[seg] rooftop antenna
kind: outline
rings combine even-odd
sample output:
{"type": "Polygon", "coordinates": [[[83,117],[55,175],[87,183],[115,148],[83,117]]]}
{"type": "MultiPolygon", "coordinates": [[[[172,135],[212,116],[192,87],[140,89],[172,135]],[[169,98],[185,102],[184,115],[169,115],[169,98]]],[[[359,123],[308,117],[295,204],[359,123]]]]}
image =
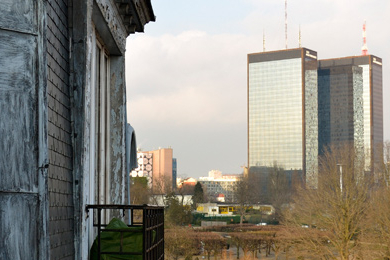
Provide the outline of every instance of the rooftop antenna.
{"type": "Polygon", "coordinates": [[[265,33],[263,29],[263,51],[264,53],[266,49],[265,46],[265,33]]]}
{"type": "Polygon", "coordinates": [[[288,47],[288,42],[287,38],[288,40],[287,33],[287,0],[285,0],[285,40],[286,50],[288,47]]]}
{"type": "Polygon", "coordinates": [[[363,26],[363,40],[362,55],[364,56],[368,54],[368,50],[366,42],[366,21],[365,19],[363,26]]]}
{"type": "Polygon", "coordinates": [[[299,24],[299,48],[303,47],[302,46],[301,41],[301,28],[299,24]]]}

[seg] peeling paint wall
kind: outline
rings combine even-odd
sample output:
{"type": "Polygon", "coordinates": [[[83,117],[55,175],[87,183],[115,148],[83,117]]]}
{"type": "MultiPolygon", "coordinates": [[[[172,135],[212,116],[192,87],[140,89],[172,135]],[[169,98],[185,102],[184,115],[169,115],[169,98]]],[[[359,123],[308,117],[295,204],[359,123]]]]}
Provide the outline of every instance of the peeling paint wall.
{"type": "Polygon", "coordinates": [[[91,21],[93,0],[73,0],[71,9],[69,35],[71,46],[70,75],[71,97],[71,114],[73,127],[72,130],[73,160],[74,194],[73,193],[74,205],[74,213],[75,259],[88,259],[88,255],[90,240],[91,218],[88,219],[85,210],[85,206],[89,203],[90,177],[89,142],[90,138],[89,134],[90,108],[90,65],[89,61],[91,57],[90,49],[90,38],[87,36],[92,34],[91,21]]]}
{"type": "Polygon", "coordinates": [[[125,107],[126,95],[125,91],[124,56],[111,58],[111,72],[112,70],[110,86],[110,102],[111,106],[110,111],[110,127],[112,135],[111,136],[111,167],[112,171],[111,176],[111,193],[112,203],[117,204],[124,204],[125,192],[125,182],[126,178],[125,171],[125,122],[126,124],[125,115],[125,107]]]}
{"type": "Polygon", "coordinates": [[[119,55],[124,55],[126,43],[127,34],[124,26],[120,18],[119,11],[114,1],[110,0],[96,0],[96,2],[105,24],[108,26],[108,31],[113,35],[111,36],[100,30],[108,45],[112,40],[116,44],[119,49],[120,53],[116,53],[119,55]],[[109,39],[111,37],[114,39],[109,39]]]}
{"type": "Polygon", "coordinates": [[[87,259],[89,250],[95,236],[92,225],[92,211],[88,215],[85,210],[86,204],[97,204],[94,197],[95,191],[95,152],[94,114],[93,110],[95,105],[92,67],[93,57],[93,26],[95,27],[104,45],[108,49],[110,56],[110,80],[116,82],[121,93],[118,101],[113,102],[112,96],[110,96],[110,104],[114,111],[110,118],[118,123],[110,126],[110,139],[111,143],[110,152],[111,161],[110,174],[117,182],[113,184],[109,182],[111,204],[123,204],[124,192],[124,136],[124,91],[124,49],[126,36],[120,28],[119,20],[114,16],[117,16],[116,6],[113,1],[101,2],[76,0],[72,2],[78,9],[73,9],[71,35],[72,41],[71,80],[73,88],[72,96],[73,140],[75,191],[74,195],[75,209],[75,259],[87,259]],[[121,46],[116,42],[119,38],[121,46]],[[110,28],[116,28],[112,32],[110,28]]]}
{"type": "Polygon", "coordinates": [[[38,146],[37,139],[38,131],[37,116],[37,95],[35,87],[37,76],[34,72],[35,68],[37,43],[36,37],[20,33],[1,30],[0,35],[1,48],[0,71],[0,134],[2,137],[0,152],[0,172],[4,174],[0,179],[0,184],[1,190],[7,190],[31,192],[37,192],[38,180],[37,174],[31,174],[31,170],[37,171],[38,166],[37,155],[38,146]]]}
{"type": "Polygon", "coordinates": [[[45,95],[46,89],[46,63],[44,51],[45,45],[45,1],[13,0],[1,0],[0,6],[0,141],[0,259],[48,259],[47,212],[47,172],[46,165],[48,160],[47,155],[47,135],[46,130],[47,108],[45,95]]]}
{"type": "Polygon", "coordinates": [[[38,244],[37,240],[38,236],[38,229],[34,222],[25,220],[35,220],[38,213],[37,201],[38,199],[36,195],[24,194],[13,194],[9,193],[0,195],[0,231],[1,229],[0,238],[0,259],[38,259],[38,244]]]}
{"type": "MultiPolygon", "coordinates": [[[[94,154],[93,111],[94,107],[92,78],[93,44],[92,36],[94,26],[110,55],[109,113],[110,145],[109,149],[110,165],[109,195],[111,204],[123,204],[125,196],[125,108],[126,104],[124,58],[126,39],[135,21],[141,30],[145,22],[131,16],[146,7],[144,3],[133,10],[131,2],[119,2],[112,0],[0,0],[0,191],[0,259],[88,259],[89,250],[95,236],[92,225],[92,217],[85,210],[87,204],[94,204],[94,154]]],[[[153,12],[149,10],[140,16],[146,19],[153,12]]],[[[151,0],[145,0],[148,9],[151,0]]]]}

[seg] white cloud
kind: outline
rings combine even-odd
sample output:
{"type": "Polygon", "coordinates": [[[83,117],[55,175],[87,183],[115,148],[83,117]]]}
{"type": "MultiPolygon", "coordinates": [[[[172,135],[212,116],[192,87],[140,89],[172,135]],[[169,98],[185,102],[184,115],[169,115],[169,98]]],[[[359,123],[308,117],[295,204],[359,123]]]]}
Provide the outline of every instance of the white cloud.
{"type": "MultiPolygon", "coordinates": [[[[265,29],[267,51],[284,48],[284,1],[266,0],[244,0],[254,6],[244,19],[237,20],[232,16],[228,24],[234,24],[235,30],[225,30],[225,33],[214,34],[200,30],[184,31],[176,35],[170,34],[170,27],[166,25],[166,33],[153,36],[147,33],[130,36],[127,43],[126,64],[128,111],[129,118],[136,130],[138,143],[145,149],[152,149],[161,146],[172,146],[179,162],[179,172],[184,172],[191,176],[205,175],[210,169],[220,169],[226,172],[241,172],[239,166],[246,162],[246,94],[247,82],[246,75],[247,54],[262,51],[263,43],[262,34],[265,29]]],[[[384,58],[384,110],[385,138],[390,139],[390,122],[387,118],[390,110],[389,95],[389,69],[386,64],[390,59],[389,45],[390,41],[390,34],[385,28],[390,22],[390,3],[386,0],[362,0],[350,1],[328,0],[297,0],[288,2],[289,48],[298,47],[298,28],[301,24],[303,46],[317,51],[320,58],[327,58],[356,55],[360,54],[362,43],[361,29],[363,21],[367,19],[369,52],[384,58]]],[[[160,10],[158,17],[176,15],[176,13],[164,13],[160,10]]],[[[227,28],[225,19],[222,24],[217,24],[216,28],[227,28]]],[[[183,18],[177,17],[178,22],[185,22],[183,18]]],[[[209,27],[215,26],[210,22],[209,27]]]]}
{"type": "Polygon", "coordinates": [[[153,149],[158,147],[172,146],[175,154],[179,154],[180,172],[193,176],[206,175],[209,170],[216,168],[221,169],[226,173],[233,172],[242,172],[240,166],[246,162],[246,92],[247,84],[246,73],[247,53],[257,51],[258,39],[242,35],[226,34],[212,35],[198,31],[188,31],[177,35],[166,34],[161,37],[154,37],[143,35],[129,39],[127,47],[127,84],[128,118],[136,129],[138,145],[144,149],[153,149]],[[197,162],[197,167],[193,167],[193,162],[197,162]],[[215,156],[214,160],[207,159],[215,156]]]}
{"type": "Polygon", "coordinates": [[[128,62],[127,79],[129,108],[132,112],[130,118],[136,121],[138,117],[153,121],[166,122],[171,119],[176,121],[175,125],[179,124],[188,125],[207,124],[214,123],[233,124],[246,122],[246,58],[248,41],[248,37],[241,35],[209,35],[203,32],[189,31],[176,36],[166,35],[160,38],[147,37],[139,37],[129,41],[127,57],[128,62]],[[143,64],[143,68],[139,68],[137,64],[143,64]]]}

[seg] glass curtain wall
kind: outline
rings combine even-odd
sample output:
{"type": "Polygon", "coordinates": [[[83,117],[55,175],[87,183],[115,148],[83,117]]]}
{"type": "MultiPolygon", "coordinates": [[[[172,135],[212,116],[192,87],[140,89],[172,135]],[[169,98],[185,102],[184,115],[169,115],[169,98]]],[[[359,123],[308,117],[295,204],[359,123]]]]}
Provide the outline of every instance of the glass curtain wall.
{"type": "Polygon", "coordinates": [[[303,170],[303,147],[302,142],[303,130],[302,117],[303,119],[302,70],[302,58],[292,58],[290,59],[276,60],[261,62],[249,63],[248,102],[248,108],[249,162],[249,166],[271,166],[275,164],[287,170],[303,170]]]}

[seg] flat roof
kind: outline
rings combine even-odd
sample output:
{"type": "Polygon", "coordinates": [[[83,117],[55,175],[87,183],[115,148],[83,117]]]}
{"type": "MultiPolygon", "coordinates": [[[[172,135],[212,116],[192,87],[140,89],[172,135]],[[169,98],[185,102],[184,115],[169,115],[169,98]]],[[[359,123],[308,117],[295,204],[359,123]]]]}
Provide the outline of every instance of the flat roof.
{"type": "Polygon", "coordinates": [[[357,56],[352,56],[337,58],[326,59],[318,60],[318,66],[319,68],[323,68],[335,66],[352,65],[366,65],[370,63],[370,58],[373,64],[376,64],[382,66],[382,59],[376,56],[372,55],[361,55],[357,56]]]}
{"type": "Polygon", "coordinates": [[[295,49],[289,49],[273,51],[266,52],[252,53],[248,54],[248,63],[264,62],[269,61],[281,60],[299,58],[303,58],[303,56],[315,60],[317,59],[317,52],[306,48],[297,48],[295,49]]]}

